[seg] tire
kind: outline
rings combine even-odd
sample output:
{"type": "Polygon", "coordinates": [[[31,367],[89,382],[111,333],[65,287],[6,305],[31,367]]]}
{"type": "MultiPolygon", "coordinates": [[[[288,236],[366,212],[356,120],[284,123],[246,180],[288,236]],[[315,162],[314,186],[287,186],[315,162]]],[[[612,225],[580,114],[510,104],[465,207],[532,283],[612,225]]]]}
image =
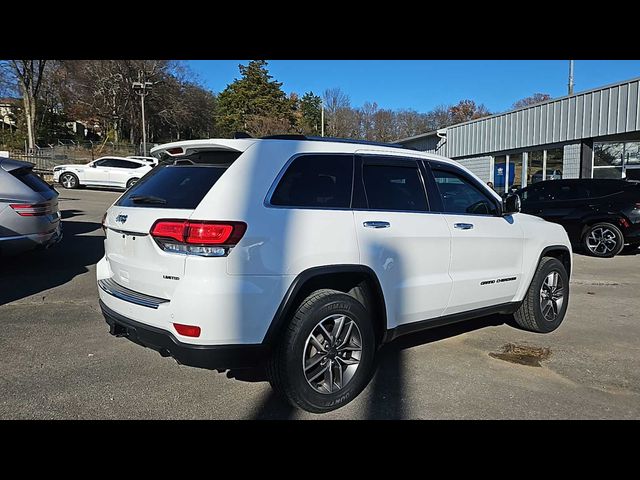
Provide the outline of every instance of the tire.
{"type": "Polygon", "coordinates": [[[322,289],[314,292],[301,302],[275,347],[267,366],[267,373],[271,386],[292,405],[312,413],[325,413],[341,407],[353,400],[367,385],[373,372],[376,343],[373,325],[367,312],[361,303],[349,295],[334,290],[322,289]],[[339,328],[337,340],[330,346],[326,355],[314,346],[311,336],[328,344],[326,335],[321,332],[320,324],[325,327],[326,333],[333,337],[339,328]],[[355,369],[351,368],[357,360],[358,354],[360,357],[355,369]],[[340,351],[336,354],[336,347],[347,348],[340,351]],[[361,350],[357,352],[358,342],[361,350]],[[339,389],[340,379],[343,383],[339,389]]]}
{"type": "Polygon", "coordinates": [[[610,223],[603,222],[592,225],[588,228],[584,234],[582,240],[582,245],[586,253],[592,256],[603,258],[610,258],[620,253],[624,246],[624,236],[618,227],[610,223]]]}
{"type": "Polygon", "coordinates": [[[126,188],[129,189],[139,181],[139,178],[132,178],[128,180],[126,184],[126,188]]]}
{"type": "Polygon", "coordinates": [[[523,329],[539,333],[548,333],[558,328],[565,316],[569,299],[569,281],[567,272],[563,264],[558,259],[551,257],[543,257],[533,278],[523,302],[514,314],[515,321],[523,329]],[[554,273],[558,274],[556,285],[562,288],[562,300],[559,305],[558,298],[550,303],[551,311],[547,310],[548,301],[546,297],[549,291],[544,282],[554,273]],[[542,294],[543,284],[545,297],[543,300],[542,294]],[[555,312],[555,316],[551,315],[555,312]]]}
{"type": "Polygon", "coordinates": [[[59,178],[59,183],[66,189],[75,189],[79,187],[80,183],[78,177],[72,173],[66,172],[61,174],[59,178]]]}

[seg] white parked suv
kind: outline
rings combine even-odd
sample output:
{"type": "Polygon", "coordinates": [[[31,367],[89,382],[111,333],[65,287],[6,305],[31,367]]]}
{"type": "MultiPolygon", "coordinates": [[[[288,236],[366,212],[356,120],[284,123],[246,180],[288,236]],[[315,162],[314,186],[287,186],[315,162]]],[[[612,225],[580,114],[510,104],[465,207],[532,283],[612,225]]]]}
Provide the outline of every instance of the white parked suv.
{"type": "Polygon", "coordinates": [[[100,305],[112,333],[175,358],[179,363],[203,368],[232,369],[265,365],[271,385],[294,405],[311,412],[327,412],[350,402],[370,381],[377,349],[402,334],[491,314],[513,314],[520,327],[537,332],[551,332],[561,324],[567,309],[572,261],[570,243],[563,227],[519,212],[519,198],[514,195],[504,201],[473,174],[455,162],[439,156],[386,145],[293,136],[282,136],[260,139],[217,139],[177,142],[153,148],[162,163],[110,206],[105,217],[105,256],[96,266],[100,305]]]}
{"type": "Polygon", "coordinates": [[[84,165],[72,164],[56,166],[53,170],[53,180],[68,189],[77,188],[81,186],[96,186],[122,188],[129,188],[153,168],[153,164],[146,160],[118,157],[103,157],[84,165]]]}

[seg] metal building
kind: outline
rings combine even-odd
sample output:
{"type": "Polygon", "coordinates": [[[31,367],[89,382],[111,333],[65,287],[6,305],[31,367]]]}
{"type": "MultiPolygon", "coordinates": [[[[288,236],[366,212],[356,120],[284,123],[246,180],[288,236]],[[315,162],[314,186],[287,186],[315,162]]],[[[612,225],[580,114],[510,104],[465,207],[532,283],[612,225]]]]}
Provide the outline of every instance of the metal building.
{"type": "Polygon", "coordinates": [[[640,77],[515,110],[474,120],[398,141],[408,148],[437,153],[456,160],[471,170],[486,182],[492,181],[497,192],[547,179],[574,178],[619,178],[640,179],[640,98],[639,91],[640,77]]]}

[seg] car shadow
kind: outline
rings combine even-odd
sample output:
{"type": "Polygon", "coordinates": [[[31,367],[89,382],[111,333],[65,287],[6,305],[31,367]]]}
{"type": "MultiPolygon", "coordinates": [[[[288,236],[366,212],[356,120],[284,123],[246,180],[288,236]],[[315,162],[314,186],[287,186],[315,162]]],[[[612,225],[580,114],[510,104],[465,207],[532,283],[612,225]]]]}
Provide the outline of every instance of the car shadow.
{"type": "MultiPolygon", "coordinates": [[[[394,420],[406,417],[404,406],[406,359],[403,351],[443,340],[487,327],[505,325],[516,326],[511,315],[492,315],[484,317],[435,328],[403,336],[381,347],[376,358],[376,370],[368,388],[368,398],[364,418],[375,420],[394,420]]],[[[252,419],[292,419],[296,410],[291,406],[274,391],[270,391],[258,406],[252,419]]],[[[266,372],[261,369],[230,370],[226,373],[226,377],[245,382],[267,382],[266,372]]]]}
{"type": "MultiPolygon", "coordinates": [[[[68,282],[78,275],[88,272],[88,266],[96,264],[104,254],[103,235],[83,235],[100,229],[101,225],[95,222],[71,221],[64,221],[62,225],[63,237],[59,243],[46,250],[32,250],[13,257],[3,257],[0,261],[0,305],[4,305],[64,284],[68,282]]],[[[68,214],[62,211],[63,218],[76,215],[78,211],[71,210],[68,214]]]]}
{"type": "Polygon", "coordinates": [[[62,220],[72,218],[76,216],[83,215],[84,211],[83,210],[73,209],[67,209],[69,210],[65,210],[61,211],[61,216],[62,220]]]}

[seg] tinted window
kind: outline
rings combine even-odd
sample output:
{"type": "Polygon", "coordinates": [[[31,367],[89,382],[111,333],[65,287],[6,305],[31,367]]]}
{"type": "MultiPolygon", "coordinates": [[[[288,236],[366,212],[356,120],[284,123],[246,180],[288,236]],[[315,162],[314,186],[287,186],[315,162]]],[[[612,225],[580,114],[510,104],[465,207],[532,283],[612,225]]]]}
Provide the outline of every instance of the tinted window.
{"type": "Polygon", "coordinates": [[[536,202],[554,200],[557,189],[555,184],[545,182],[543,183],[538,183],[532,186],[525,188],[521,193],[521,200],[523,201],[536,202]]]}
{"type": "Polygon", "coordinates": [[[592,197],[600,197],[609,195],[620,192],[624,189],[625,182],[616,180],[612,181],[608,181],[596,181],[589,184],[589,190],[592,197]]]}
{"type": "Polygon", "coordinates": [[[408,166],[363,165],[363,175],[365,190],[369,209],[380,210],[421,211],[427,211],[427,203],[418,168],[408,163],[408,166]]]}
{"type": "Polygon", "coordinates": [[[180,166],[165,166],[156,168],[146,175],[119,200],[117,205],[123,206],[186,209],[195,209],[200,202],[226,170],[227,166],[200,166],[182,165],[180,166]]]}
{"type": "Polygon", "coordinates": [[[353,170],[353,157],[349,155],[304,155],[297,158],[291,163],[278,185],[271,198],[271,204],[276,205],[298,207],[350,208],[353,170]]]}
{"type": "Polygon", "coordinates": [[[124,160],[119,160],[115,159],[110,161],[113,163],[110,166],[114,167],[132,169],[138,168],[142,166],[141,164],[124,160]]]}
{"type": "Polygon", "coordinates": [[[48,184],[35,174],[32,172],[31,168],[21,168],[11,172],[13,176],[29,187],[36,192],[44,192],[52,189],[48,184]]]}
{"type": "Polygon", "coordinates": [[[114,159],[105,159],[97,161],[95,163],[96,166],[105,167],[114,167],[118,166],[117,164],[118,160],[114,159]]]}
{"type": "Polygon", "coordinates": [[[481,214],[488,214],[492,215],[497,214],[497,209],[494,201],[493,201],[470,182],[461,176],[447,171],[432,169],[433,173],[442,201],[444,211],[452,213],[481,214]]]}
{"type": "Polygon", "coordinates": [[[566,184],[560,185],[555,195],[555,200],[566,200],[585,199],[589,197],[589,192],[585,185],[577,183],[572,183],[570,184],[566,184]]]}

